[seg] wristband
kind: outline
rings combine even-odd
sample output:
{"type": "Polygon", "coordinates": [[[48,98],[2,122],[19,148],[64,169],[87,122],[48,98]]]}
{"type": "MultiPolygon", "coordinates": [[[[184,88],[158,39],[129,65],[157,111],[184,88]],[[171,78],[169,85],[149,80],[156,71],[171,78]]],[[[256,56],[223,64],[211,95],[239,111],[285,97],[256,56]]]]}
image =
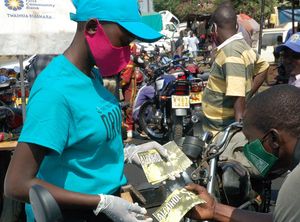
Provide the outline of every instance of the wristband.
{"type": "Polygon", "coordinates": [[[105,196],[101,194],[98,194],[98,195],[100,198],[100,200],[95,210],[93,210],[93,213],[97,216],[102,210],[106,208],[105,205],[105,196]]]}

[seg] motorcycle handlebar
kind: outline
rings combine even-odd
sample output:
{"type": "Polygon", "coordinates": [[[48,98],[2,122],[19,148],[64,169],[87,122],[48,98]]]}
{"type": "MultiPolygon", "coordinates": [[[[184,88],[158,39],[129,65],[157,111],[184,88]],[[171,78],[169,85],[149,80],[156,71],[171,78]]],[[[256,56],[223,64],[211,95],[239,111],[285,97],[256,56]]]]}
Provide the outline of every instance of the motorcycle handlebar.
{"type": "Polygon", "coordinates": [[[166,64],[161,66],[158,68],[156,69],[159,70],[164,70],[168,69],[171,65],[174,65],[179,62],[184,61],[186,61],[190,58],[184,57],[180,58],[174,59],[170,61],[166,64]]]}
{"type": "Polygon", "coordinates": [[[242,127],[242,123],[240,122],[235,122],[231,124],[225,129],[224,134],[221,141],[220,140],[219,144],[216,145],[217,150],[221,150],[226,143],[229,135],[232,129],[237,128],[241,129],[242,127]]]}
{"type": "MultiPolygon", "coordinates": [[[[225,150],[226,146],[228,143],[228,138],[232,129],[236,128],[241,129],[242,127],[242,123],[240,122],[235,122],[231,124],[225,129],[224,134],[221,141],[217,144],[215,143],[211,143],[208,147],[207,152],[208,150],[208,154],[213,148],[213,152],[214,151],[212,155],[208,155],[204,158],[201,161],[198,168],[194,170],[191,174],[191,178],[194,180],[200,179],[200,177],[199,173],[201,170],[201,165],[205,162],[211,160],[212,160],[216,161],[216,157],[217,157],[225,150]]],[[[217,162],[213,163],[216,164],[216,163],[217,162]]]]}

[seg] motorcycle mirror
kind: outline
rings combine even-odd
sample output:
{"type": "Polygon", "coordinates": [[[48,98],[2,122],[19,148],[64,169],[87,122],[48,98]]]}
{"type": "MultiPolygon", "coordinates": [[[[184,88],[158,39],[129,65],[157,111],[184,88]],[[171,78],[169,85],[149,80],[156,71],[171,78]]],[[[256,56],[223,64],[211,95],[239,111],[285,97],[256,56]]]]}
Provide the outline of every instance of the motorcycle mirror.
{"type": "Polygon", "coordinates": [[[33,185],[30,189],[29,194],[29,198],[31,206],[32,206],[34,215],[36,222],[61,222],[64,220],[63,219],[60,208],[55,200],[48,190],[43,187],[39,185],[33,185]]]}

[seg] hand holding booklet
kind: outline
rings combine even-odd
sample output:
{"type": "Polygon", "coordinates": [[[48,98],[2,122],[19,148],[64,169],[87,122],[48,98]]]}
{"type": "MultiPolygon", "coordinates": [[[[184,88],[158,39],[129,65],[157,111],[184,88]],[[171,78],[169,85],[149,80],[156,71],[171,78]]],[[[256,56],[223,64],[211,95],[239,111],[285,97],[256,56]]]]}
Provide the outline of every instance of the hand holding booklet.
{"type": "MultiPolygon", "coordinates": [[[[170,175],[175,175],[180,173],[186,170],[192,163],[190,159],[184,154],[174,141],[172,141],[164,145],[170,155],[167,160],[162,158],[156,149],[152,149],[142,152],[138,153],[139,158],[143,169],[147,179],[149,183],[156,184],[168,179],[170,175]]],[[[155,219],[160,222],[179,222],[185,215],[188,211],[198,204],[205,203],[201,198],[192,192],[187,190],[184,188],[178,188],[173,191],[166,199],[164,203],[153,213],[155,219]]]]}
{"type": "Polygon", "coordinates": [[[184,188],[180,189],[178,189],[172,192],[161,206],[161,207],[154,212],[153,215],[157,221],[162,222],[179,222],[185,215],[185,214],[197,204],[206,203],[206,202],[197,195],[192,192],[189,191],[184,188]]]}
{"type": "Polygon", "coordinates": [[[192,163],[190,159],[184,154],[174,141],[172,141],[162,146],[164,146],[167,150],[170,155],[167,160],[163,159],[160,155],[156,149],[152,149],[142,152],[138,153],[139,158],[143,169],[147,179],[150,184],[156,184],[168,179],[170,175],[175,175],[180,173],[186,170],[192,163]]]}

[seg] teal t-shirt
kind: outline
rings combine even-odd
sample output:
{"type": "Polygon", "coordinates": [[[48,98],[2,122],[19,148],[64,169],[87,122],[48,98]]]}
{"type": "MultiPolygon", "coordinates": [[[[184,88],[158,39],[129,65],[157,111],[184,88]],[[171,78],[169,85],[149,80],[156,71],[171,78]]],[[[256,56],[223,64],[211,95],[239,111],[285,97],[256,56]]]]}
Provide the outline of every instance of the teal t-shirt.
{"type": "MultiPolygon", "coordinates": [[[[40,167],[37,177],[66,190],[88,194],[111,194],[117,191],[120,186],[126,184],[126,179],[123,173],[124,161],[123,146],[121,132],[121,113],[118,101],[101,83],[101,79],[97,76],[93,80],[77,69],[65,56],[61,55],[53,59],[53,60],[37,78],[31,90],[27,108],[26,120],[18,142],[24,142],[36,144],[46,147],[52,150],[49,155],[45,157],[40,167]]],[[[33,221],[33,216],[30,210],[30,205],[26,205],[26,209],[28,221],[33,221]]]]}

